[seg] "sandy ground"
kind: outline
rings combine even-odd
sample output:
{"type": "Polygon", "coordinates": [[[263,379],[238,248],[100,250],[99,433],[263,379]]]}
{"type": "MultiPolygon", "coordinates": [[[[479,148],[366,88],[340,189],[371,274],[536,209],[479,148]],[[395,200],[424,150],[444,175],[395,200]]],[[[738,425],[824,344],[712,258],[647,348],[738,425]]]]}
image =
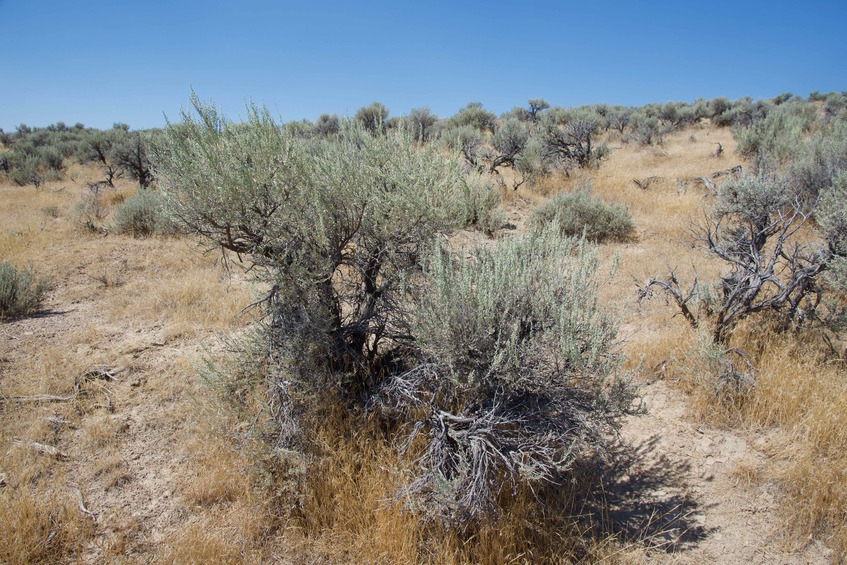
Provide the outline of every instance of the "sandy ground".
{"type": "MultiPolygon", "coordinates": [[[[180,492],[191,457],[191,406],[202,392],[190,365],[215,338],[207,337],[170,344],[152,327],[145,329],[117,327],[106,322],[94,299],[65,303],[56,291],[43,315],[3,324],[0,328],[0,356],[7,367],[23,361],[22,355],[41,342],[60,346],[71,334],[93,325],[108,338],[97,344],[91,358],[108,355],[114,380],[107,382],[110,407],[94,408],[69,420],[59,434],[58,446],[68,455],[67,485],[81,492],[86,508],[97,517],[96,535],[83,559],[91,563],[119,557],[133,561],[150,561],[163,541],[193,519],[180,492]],[[91,450],[90,430],[99,426],[109,438],[100,449],[91,450]]],[[[781,516],[777,510],[779,494],[769,482],[745,480],[764,460],[769,436],[733,433],[696,424],[689,414],[683,394],[660,379],[643,384],[641,391],[648,413],[630,419],[622,431],[622,465],[630,465],[623,474],[612,472],[605,494],[612,507],[610,520],[627,538],[641,538],[645,546],[644,561],[663,563],[827,563],[833,558],[828,550],[813,540],[801,548],[793,548],[780,535],[781,516]]],[[[36,408],[49,417],[54,407],[46,403],[36,408]]]]}
{"type": "Polygon", "coordinates": [[[623,499],[636,497],[635,511],[620,504],[618,520],[627,525],[627,511],[631,516],[629,528],[642,530],[648,546],[647,561],[662,563],[740,563],[771,564],[830,563],[832,553],[816,541],[811,541],[799,548],[783,537],[781,526],[785,517],[778,512],[779,492],[771,482],[750,480],[749,476],[765,462],[764,450],[772,439],[768,435],[743,434],[703,426],[693,422],[682,394],[660,379],[644,385],[641,390],[648,414],[629,420],[622,431],[623,440],[640,456],[635,463],[632,484],[616,485],[617,490],[625,486],[623,499]],[[635,486],[638,492],[626,492],[635,486]],[[639,480],[638,475],[644,475],[647,480],[639,480]]]}

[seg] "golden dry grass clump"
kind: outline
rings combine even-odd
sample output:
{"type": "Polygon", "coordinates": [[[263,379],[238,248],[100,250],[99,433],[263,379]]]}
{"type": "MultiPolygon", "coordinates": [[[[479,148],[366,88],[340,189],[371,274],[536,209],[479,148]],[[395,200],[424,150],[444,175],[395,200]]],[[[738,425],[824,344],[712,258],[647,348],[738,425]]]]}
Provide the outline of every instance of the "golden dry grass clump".
{"type": "Polygon", "coordinates": [[[847,554],[847,426],[847,386],[845,360],[824,355],[812,336],[811,343],[799,343],[789,336],[776,336],[757,340],[760,350],[757,359],[756,390],[743,408],[741,417],[746,426],[777,427],[785,433],[784,443],[776,448],[774,455],[785,461],[772,469],[772,474],[790,498],[785,517],[802,540],[819,535],[842,554],[847,554]]]}

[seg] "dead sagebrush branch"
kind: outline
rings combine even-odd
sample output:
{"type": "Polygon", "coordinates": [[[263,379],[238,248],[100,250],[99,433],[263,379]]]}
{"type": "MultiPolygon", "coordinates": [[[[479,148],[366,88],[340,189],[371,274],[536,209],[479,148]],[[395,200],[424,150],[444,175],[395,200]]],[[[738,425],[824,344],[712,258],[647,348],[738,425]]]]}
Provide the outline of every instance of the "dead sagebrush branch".
{"type": "Polygon", "coordinates": [[[645,191],[649,189],[652,184],[661,178],[657,176],[651,176],[644,179],[638,179],[636,178],[632,179],[633,183],[641,189],[645,191]]]}
{"type": "Polygon", "coordinates": [[[111,381],[116,380],[116,370],[100,368],[91,368],[81,375],[75,378],[73,391],[66,395],[53,395],[47,394],[24,396],[0,396],[0,402],[63,402],[72,400],[76,398],[80,395],[82,382],[96,378],[111,381]]]}
{"type": "Polygon", "coordinates": [[[679,193],[683,194],[687,185],[697,183],[701,184],[713,195],[717,194],[717,190],[713,181],[709,177],[703,176],[701,177],[693,177],[685,179],[677,179],[677,188],[679,193]]]}
{"type": "Polygon", "coordinates": [[[78,500],[80,510],[85,514],[90,517],[95,524],[97,523],[97,518],[95,514],[86,508],[81,490],[77,489],[76,492],[78,500]]]}
{"type": "Polygon", "coordinates": [[[737,165],[737,166],[715,172],[712,174],[712,178],[718,178],[724,176],[730,175],[737,176],[743,173],[743,168],[741,165],[737,165]]]}
{"type": "Polygon", "coordinates": [[[13,442],[14,445],[24,447],[28,447],[37,452],[55,457],[60,460],[64,460],[68,459],[68,455],[57,448],[52,446],[33,441],[29,442],[18,441],[13,442]]]}

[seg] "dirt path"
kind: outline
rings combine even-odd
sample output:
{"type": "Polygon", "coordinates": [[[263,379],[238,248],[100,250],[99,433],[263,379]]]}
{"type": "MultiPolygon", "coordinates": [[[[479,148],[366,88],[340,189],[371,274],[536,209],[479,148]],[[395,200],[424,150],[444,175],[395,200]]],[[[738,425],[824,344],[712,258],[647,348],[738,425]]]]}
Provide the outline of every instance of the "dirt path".
{"type": "Polygon", "coordinates": [[[622,431],[623,438],[638,453],[634,472],[623,480],[637,491],[625,488],[615,516],[631,534],[640,531],[650,549],[648,553],[650,562],[667,563],[717,563],[780,564],[830,563],[831,552],[815,541],[794,552],[780,533],[781,518],[777,508],[779,493],[772,483],[757,480],[757,470],[764,464],[766,457],[756,446],[764,446],[769,440],[764,436],[743,436],[728,431],[699,426],[691,420],[683,394],[661,381],[654,381],[641,388],[648,414],[630,420],[622,431]]]}
{"type": "Polygon", "coordinates": [[[190,362],[199,358],[210,336],[170,340],[161,323],[110,323],[93,291],[91,297],[69,302],[61,300],[70,287],[93,284],[82,270],[69,276],[52,294],[42,314],[3,324],[0,335],[0,386],[5,375],[18,374],[49,347],[61,354],[61,361],[45,370],[52,375],[50,387],[73,380],[82,367],[95,367],[106,371],[115,378],[95,377],[85,384],[86,398],[62,403],[31,404],[34,413],[24,416],[38,422],[52,416],[56,422],[49,441],[68,457],[58,464],[62,478],[56,485],[64,496],[82,496],[85,507],[96,519],[95,535],[82,556],[84,562],[108,562],[117,559],[134,562],[150,562],[163,554],[162,542],[193,518],[180,491],[191,471],[192,418],[201,387],[197,385],[190,362]]]}

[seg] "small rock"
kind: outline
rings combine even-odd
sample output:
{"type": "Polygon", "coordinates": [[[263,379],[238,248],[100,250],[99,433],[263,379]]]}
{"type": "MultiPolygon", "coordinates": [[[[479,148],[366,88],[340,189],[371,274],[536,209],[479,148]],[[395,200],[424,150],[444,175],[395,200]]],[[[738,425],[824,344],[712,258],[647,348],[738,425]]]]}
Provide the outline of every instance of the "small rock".
{"type": "Polygon", "coordinates": [[[705,465],[710,466],[714,465],[716,461],[714,457],[711,456],[706,458],[705,465]]]}

